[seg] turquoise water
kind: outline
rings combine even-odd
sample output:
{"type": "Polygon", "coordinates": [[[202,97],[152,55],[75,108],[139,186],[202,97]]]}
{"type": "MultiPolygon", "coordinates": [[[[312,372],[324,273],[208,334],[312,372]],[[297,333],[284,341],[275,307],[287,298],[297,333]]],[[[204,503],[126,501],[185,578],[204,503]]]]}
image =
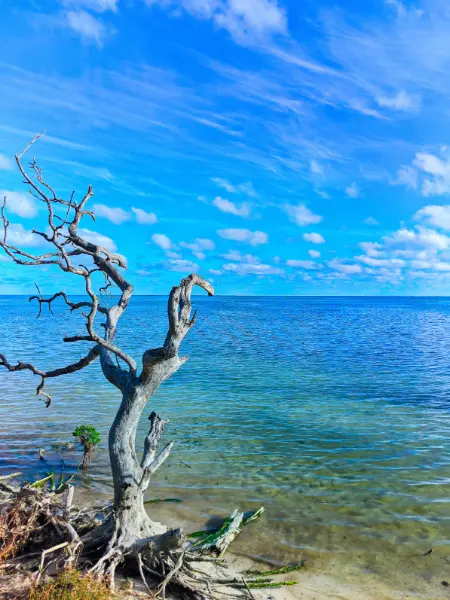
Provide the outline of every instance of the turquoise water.
{"type": "MultiPolygon", "coordinates": [[[[155,394],[148,406],[170,420],[165,436],[176,441],[173,454],[153,486],[151,496],[178,496],[184,503],[170,506],[173,516],[194,528],[239,506],[246,511],[264,505],[268,516],[242,535],[237,550],[277,561],[308,559],[309,568],[351,581],[365,581],[370,586],[387,585],[406,597],[449,598],[449,591],[440,583],[450,577],[450,298],[273,298],[194,297],[199,319],[183,345],[183,353],[191,355],[187,364],[155,394]]],[[[0,470],[22,470],[29,478],[59,465],[59,457],[48,451],[45,464],[37,459],[37,448],[47,448],[54,441],[68,439],[75,426],[87,422],[97,426],[105,439],[119,400],[117,391],[103,379],[97,364],[83,372],[48,382],[54,404],[47,410],[34,394],[38,379],[28,374],[10,374],[0,370],[0,470]]],[[[60,309],[36,319],[36,310],[24,297],[0,297],[0,349],[11,361],[31,359],[42,368],[55,367],[81,357],[82,347],[60,343],[61,335],[83,331],[83,320],[60,309]]],[[[138,359],[145,349],[160,346],[166,333],[166,299],[158,297],[135,297],[121,324],[119,342],[138,359]]],[[[107,452],[103,446],[94,459],[91,474],[79,482],[94,494],[109,494],[111,490],[107,452]]],[[[78,454],[68,454],[67,470],[76,468],[78,454]]],[[[145,413],[139,432],[141,441],[147,431],[145,413]]],[[[152,508],[158,516],[169,508],[152,508]]]]}

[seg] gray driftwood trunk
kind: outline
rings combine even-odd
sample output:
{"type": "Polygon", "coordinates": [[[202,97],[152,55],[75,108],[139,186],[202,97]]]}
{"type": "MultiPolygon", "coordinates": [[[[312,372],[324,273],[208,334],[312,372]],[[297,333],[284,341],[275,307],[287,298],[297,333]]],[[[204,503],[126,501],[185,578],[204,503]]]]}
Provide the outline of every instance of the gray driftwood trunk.
{"type": "Polygon", "coordinates": [[[89,351],[78,361],[72,364],[46,371],[30,363],[20,362],[13,364],[0,353],[0,365],[11,371],[28,370],[40,377],[36,392],[49,407],[52,399],[44,387],[47,379],[80,371],[99,358],[103,374],[107,380],[121,391],[122,399],[109,434],[109,450],[114,488],[114,509],[112,518],[107,525],[111,533],[102,565],[108,561],[114,565],[114,557],[136,545],[144,545],[151,541],[158,546],[158,535],[167,544],[166,528],[150,519],[144,509],[144,496],[153,475],[170,454],[172,442],[157,453],[157,445],[166,422],[153,412],[149,419],[149,432],[143,449],[136,448],[136,435],[138,424],[149,399],[160,384],[177,371],[187,358],[178,356],[180,344],[195,321],[195,312],[191,317],[191,296],[194,286],[202,287],[210,296],[214,294],[212,285],[194,273],[172,289],[168,301],[168,331],[162,347],[147,350],[143,355],[141,366],[114,342],[120,318],[129,305],[133,287],[124,276],[126,266],[123,257],[87,240],[80,232],[81,220],[95,217],[86,207],[93,193],[91,186],[80,201],[76,201],[74,192],[69,199],[61,198],[43,179],[41,170],[33,158],[29,171],[22,166],[21,158],[39,136],[35,137],[29,146],[15,158],[25,182],[33,196],[43,203],[48,212],[48,227],[46,231],[35,231],[49,246],[49,252],[36,255],[11,244],[8,240],[7,198],[3,199],[1,214],[3,229],[0,240],[0,247],[18,265],[52,265],[67,274],[80,277],[88,296],[84,302],[72,302],[64,292],[59,292],[48,298],[39,293],[29,299],[38,302],[39,314],[45,304],[51,310],[52,303],[58,299],[63,300],[71,311],[78,311],[85,321],[86,334],[64,337],[65,343],[87,342],[90,346],[89,351]],[[119,293],[118,300],[108,307],[100,298],[114,287],[119,293]]]}

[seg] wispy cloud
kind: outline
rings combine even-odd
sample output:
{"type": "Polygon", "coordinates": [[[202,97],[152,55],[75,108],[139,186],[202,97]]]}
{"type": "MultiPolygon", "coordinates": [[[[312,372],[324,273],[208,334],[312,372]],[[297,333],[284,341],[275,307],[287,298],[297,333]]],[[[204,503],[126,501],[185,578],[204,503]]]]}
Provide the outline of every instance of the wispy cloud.
{"type": "Polygon", "coordinates": [[[188,260],[178,259],[170,259],[168,262],[169,269],[172,271],[186,273],[184,274],[188,274],[199,271],[199,265],[193,262],[188,260]]]}
{"type": "Polygon", "coordinates": [[[328,266],[332,269],[346,275],[350,275],[357,274],[361,273],[362,269],[360,265],[356,264],[346,263],[338,259],[334,259],[329,261],[328,262],[328,266]]]}
{"type": "Polygon", "coordinates": [[[92,243],[103,247],[107,250],[114,253],[117,251],[117,247],[115,243],[112,239],[107,236],[91,230],[83,228],[80,228],[79,231],[81,236],[92,243]]]}
{"type": "Polygon", "coordinates": [[[102,204],[93,204],[93,210],[96,216],[105,218],[117,225],[121,224],[131,219],[131,214],[119,207],[112,207],[102,204]]]}
{"type": "Polygon", "coordinates": [[[230,263],[222,265],[223,270],[228,272],[232,272],[242,276],[247,275],[256,275],[260,276],[269,275],[281,275],[285,272],[281,268],[266,264],[260,263],[249,262],[249,263],[230,263]]]}
{"type": "Polygon", "coordinates": [[[319,215],[313,213],[306,205],[302,204],[296,205],[292,205],[286,204],[284,206],[284,210],[289,217],[291,221],[300,226],[307,226],[307,225],[320,223],[323,219],[323,217],[319,215]]]}
{"type": "Polygon", "coordinates": [[[441,148],[440,156],[426,152],[417,152],[411,165],[404,165],[397,171],[397,179],[394,183],[402,184],[411,189],[420,189],[423,196],[430,196],[434,195],[438,196],[445,195],[450,193],[450,150],[446,147],[441,148]]]}
{"type": "MultiPolygon", "coordinates": [[[[16,246],[20,248],[35,247],[41,246],[43,242],[43,238],[32,233],[32,231],[27,230],[20,224],[15,224],[13,223],[9,225],[7,232],[7,240],[9,244],[16,246]]],[[[3,239],[3,235],[4,229],[2,225],[0,228],[0,233],[3,239]]]]}
{"type": "Polygon", "coordinates": [[[27,194],[19,192],[4,190],[0,190],[0,201],[1,203],[6,196],[6,211],[24,218],[33,218],[38,214],[36,203],[31,194],[27,194]]]}
{"type": "Polygon", "coordinates": [[[408,111],[414,109],[418,106],[418,100],[410,95],[403,91],[399,91],[396,95],[391,97],[387,96],[380,96],[376,97],[376,101],[380,107],[384,107],[399,111],[408,111]]]}
{"type": "Polygon", "coordinates": [[[146,225],[150,225],[154,224],[158,221],[156,213],[151,213],[147,212],[140,208],[132,207],[131,209],[135,216],[137,223],[146,225]]]}
{"type": "Polygon", "coordinates": [[[312,232],[314,233],[307,233],[303,234],[303,239],[308,242],[315,244],[321,244],[325,243],[325,239],[321,234],[312,232]]]}
{"type": "Polygon", "coordinates": [[[251,231],[247,229],[222,229],[217,231],[219,236],[225,239],[248,243],[255,246],[268,243],[268,237],[267,233],[260,231],[251,231]]]}
{"type": "Polygon", "coordinates": [[[251,197],[257,197],[257,194],[251,182],[247,182],[238,184],[233,184],[227,179],[215,177],[210,179],[220,187],[224,189],[230,193],[234,193],[245,194],[251,197]]]}
{"type": "Polygon", "coordinates": [[[0,171],[5,170],[3,171],[12,170],[13,168],[13,164],[12,160],[5,155],[4,154],[0,154],[0,171]]]}
{"type": "Polygon", "coordinates": [[[98,18],[83,10],[69,10],[65,15],[66,22],[68,27],[85,41],[88,42],[93,42],[100,46],[101,46],[107,36],[112,33],[112,29],[106,24],[98,18]]]}
{"type": "Polygon", "coordinates": [[[75,9],[85,9],[90,10],[101,13],[109,11],[116,12],[118,11],[119,0],[59,0],[62,5],[67,7],[71,7],[75,9]]]}
{"type": "Polygon", "coordinates": [[[215,249],[215,244],[212,240],[205,238],[197,238],[192,242],[180,242],[179,246],[189,249],[196,258],[203,261],[206,257],[205,251],[210,251],[215,249]]]}
{"type": "Polygon", "coordinates": [[[308,260],[298,260],[290,259],[286,261],[287,266],[303,269],[310,270],[314,270],[322,268],[322,265],[318,263],[308,260]]]}
{"type": "Polygon", "coordinates": [[[236,216],[244,217],[248,217],[250,214],[250,208],[248,204],[244,203],[239,205],[219,196],[218,196],[213,200],[212,204],[222,212],[232,214],[236,216]]]}
{"type": "Polygon", "coordinates": [[[286,32],[287,22],[285,13],[276,0],[210,0],[206,1],[198,0],[146,0],[147,5],[152,6],[157,5],[170,10],[172,15],[180,14],[175,9],[182,9],[198,19],[211,20],[219,27],[227,30],[236,41],[243,43],[250,41],[255,38],[259,39],[272,34],[286,32]]]}
{"type": "Polygon", "coordinates": [[[173,248],[173,244],[169,237],[167,236],[168,235],[155,233],[156,234],[153,234],[151,238],[154,244],[155,244],[161,248],[162,250],[167,251],[171,250],[173,248]]]}
{"type": "Polygon", "coordinates": [[[346,187],[345,191],[347,196],[353,198],[358,198],[362,196],[361,191],[359,187],[356,183],[357,182],[353,182],[352,184],[346,187]]]}

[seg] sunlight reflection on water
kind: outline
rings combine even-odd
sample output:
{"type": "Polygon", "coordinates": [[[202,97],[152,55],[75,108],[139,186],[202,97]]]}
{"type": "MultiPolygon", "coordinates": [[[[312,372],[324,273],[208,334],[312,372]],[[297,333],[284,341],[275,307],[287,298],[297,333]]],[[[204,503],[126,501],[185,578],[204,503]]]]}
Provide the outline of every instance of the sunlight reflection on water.
{"type": "MultiPolygon", "coordinates": [[[[177,440],[173,455],[158,477],[153,495],[181,497],[183,504],[169,507],[173,514],[197,527],[213,515],[229,513],[238,505],[247,511],[265,504],[268,516],[239,539],[238,550],[284,561],[306,556],[327,572],[383,579],[394,587],[433,598],[447,597],[438,584],[447,577],[450,558],[450,435],[449,394],[450,299],[268,298],[194,297],[200,316],[181,349],[192,358],[153,398],[150,406],[170,421],[165,436],[177,440]],[[428,561],[422,555],[432,547],[433,553],[428,561]]],[[[83,372],[48,382],[54,401],[47,411],[34,395],[37,380],[30,375],[1,373],[0,469],[22,469],[30,478],[60,464],[51,451],[45,464],[37,460],[37,448],[47,448],[54,441],[68,439],[75,426],[86,422],[100,428],[104,441],[83,484],[100,493],[111,493],[106,438],[119,399],[117,391],[103,379],[97,364],[83,372]]],[[[49,314],[36,321],[34,307],[23,297],[0,297],[1,349],[11,361],[31,359],[44,369],[79,359],[82,349],[59,342],[64,333],[83,332],[83,322],[60,308],[53,319],[49,314]]],[[[156,297],[135,297],[121,324],[118,339],[137,359],[146,348],[160,346],[166,331],[166,299],[156,297]]],[[[138,432],[141,443],[148,427],[144,417],[138,432]]],[[[68,469],[76,467],[77,453],[68,457],[68,469]]]]}

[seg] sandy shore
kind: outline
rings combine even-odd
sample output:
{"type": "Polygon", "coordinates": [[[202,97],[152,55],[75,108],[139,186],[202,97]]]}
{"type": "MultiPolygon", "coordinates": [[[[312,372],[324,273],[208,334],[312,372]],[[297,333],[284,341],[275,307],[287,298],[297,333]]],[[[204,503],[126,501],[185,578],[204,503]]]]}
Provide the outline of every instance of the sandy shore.
{"type": "MultiPolygon", "coordinates": [[[[277,581],[297,580],[298,585],[275,589],[252,590],[255,600],[411,600],[450,600],[450,587],[443,586],[440,579],[428,576],[425,569],[419,581],[410,579],[406,573],[398,572],[388,582],[377,573],[376,565],[364,573],[347,561],[348,557],[336,555],[332,559],[329,554],[318,555],[311,559],[300,552],[295,563],[306,557],[306,565],[302,570],[275,577],[277,581]]],[[[260,557],[239,552],[239,542],[234,542],[226,556],[228,566],[239,580],[245,571],[264,571],[279,567],[279,563],[268,562],[260,557]]],[[[151,505],[152,518],[165,524],[169,527],[181,527],[187,532],[199,529],[203,525],[190,522],[181,506],[176,504],[161,503],[151,505]]],[[[109,497],[90,490],[76,488],[76,499],[78,505],[91,505],[100,501],[107,501],[109,497]]],[[[430,557],[419,559],[418,565],[423,565],[426,559],[443,564],[442,557],[434,554],[430,557]]],[[[250,531],[245,531],[242,536],[252,535],[250,531]]],[[[447,576],[450,581],[450,568],[447,576]]]]}

